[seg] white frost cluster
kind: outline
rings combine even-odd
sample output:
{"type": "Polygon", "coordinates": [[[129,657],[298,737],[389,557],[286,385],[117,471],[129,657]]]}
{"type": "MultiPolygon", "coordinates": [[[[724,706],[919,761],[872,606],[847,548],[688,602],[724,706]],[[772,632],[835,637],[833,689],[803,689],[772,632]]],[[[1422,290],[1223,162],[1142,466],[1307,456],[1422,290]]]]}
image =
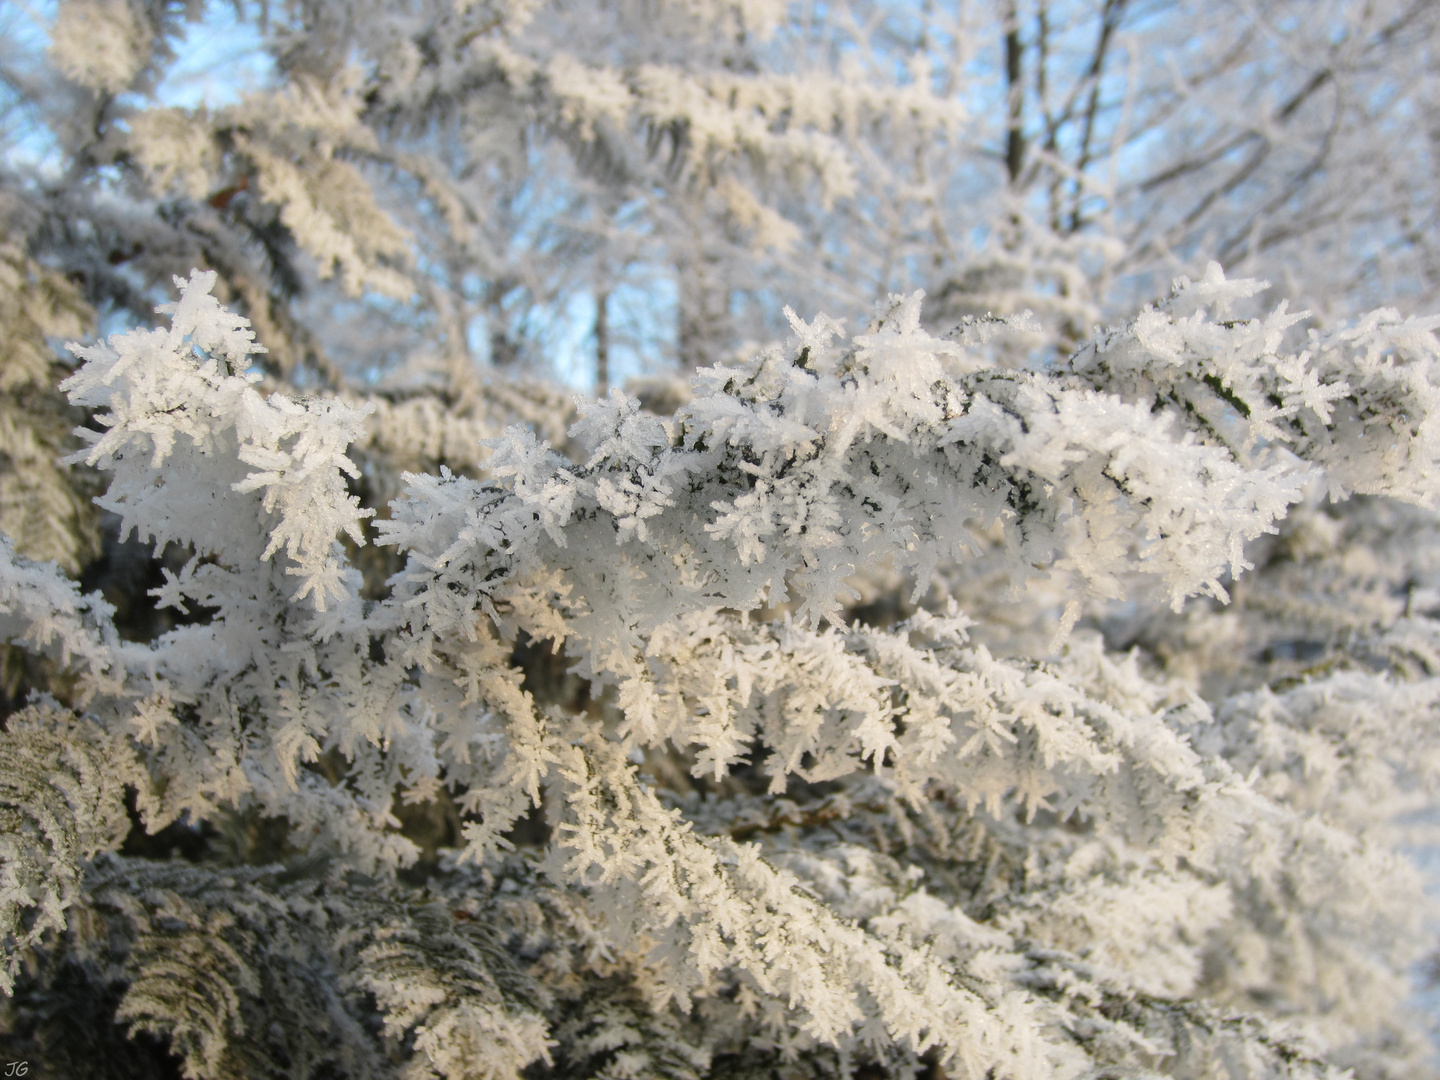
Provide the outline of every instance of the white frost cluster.
{"type": "MultiPolygon", "coordinates": [[[[0,616],[9,641],[57,653],[84,683],[83,716],[49,704],[6,731],[0,749],[28,768],[53,758],[77,777],[11,803],[54,802],[0,851],[7,958],[62,924],[67,906],[134,935],[123,1018],[172,1038],[196,1076],[238,1075],[242,1021],[269,990],[259,941],[298,920],[273,962],[342,971],[334,1016],[368,993],[413,1061],[405,1076],[505,1077],[615,1051],[613,1075],[698,1075],[725,1054],[942,1067],[953,1077],[1102,1076],[1247,1064],[1241,1075],[1323,1076],[1416,1053],[1395,1035],[1405,969],[1426,941],[1395,815],[1425,804],[1439,779],[1440,638],[1417,606],[1366,646],[1418,658],[1391,671],[1336,669],[1276,689],[1251,687],[1214,701],[1080,628],[1043,660],[994,652],[951,599],[883,628],[844,619],[854,577],[886,564],[913,581],[918,602],[934,580],[1000,551],[1015,604],[1039,575],[1076,603],[1157,596],[1158,611],[1242,589],[1255,541],[1268,542],[1314,483],[1431,504],[1433,323],[1378,315],[1285,352],[1290,315],[1226,322],[1225,304],[1255,290],[1215,271],[1048,371],[1002,366],[972,337],[935,338],[920,325],[920,297],[892,298],[862,334],[790,314],[792,341],[694,376],[691,401],[663,420],[620,392],[581,405],[569,458],[518,426],[491,441],[486,477],[411,474],[373,537],[404,557],[384,596],[367,598],[343,542],[367,542],[350,448],[363,440],[367,404],[257,392],[252,331],[211,296],[212,276],[184,280],[167,329],[132,331],[85,350],[65,390],[97,416],[83,460],[110,475],[103,504],[146,541],[188,553],[155,596],[194,617],[147,644],[120,641],[104,602],[0,543],[0,616]],[[81,899],[82,860],[121,841],[114,825],[123,781],[149,828],[251,808],[288,821],[294,846],[329,863],[332,894],[235,878],[232,911],[200,867],[148,885],[119,859],[81,899]],[[419,855],[396,814],[445,797],[460,815],[463,838],[427,907],[370,909],[362,935],[336,921],[360,873],[384,882],[419,855]],[[510,659],[524,641],[550,641],[591,688],[589,711],[541,706],[510,659]],[[206,1017],[185,1019],[159,979],[169,949],[215,991],[206,1017]],[[81,748],[113,745],[130,764],[104,780],[81,748]],[[543,814],[548,840],[527,850],[516,827],[543,814]],[[478,920],[513,938],[468,937],[456,927],[478,920]],[[602,1011],[565,1011],[586,993],[602,994],[602,1011]]],[[[340,1060],[319,1034],[304,1053],[340,1060]]],[[[390,1075],[355,1057],[354,1075],[390,1075]]]]}

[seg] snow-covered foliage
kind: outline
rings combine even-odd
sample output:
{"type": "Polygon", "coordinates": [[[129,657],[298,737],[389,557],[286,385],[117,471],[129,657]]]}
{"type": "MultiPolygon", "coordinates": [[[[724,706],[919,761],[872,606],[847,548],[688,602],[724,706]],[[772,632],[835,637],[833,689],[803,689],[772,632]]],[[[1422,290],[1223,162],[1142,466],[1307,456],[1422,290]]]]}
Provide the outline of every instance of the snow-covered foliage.
{"type": "MultiPolygon", "coordinates": [[[[409,472],[383,518],[360,504],[365,468],[399,450],[365,399],[291,395],[265,386],[253,329],[214,298],[211,273],[183,279],[162,323],[83,348],[63,390],[94,416],[76,458],[106,477],[101,504],[166,560],[152,598],[178,621],[141,641],[122,638],[110,603],[0,543],[0,615],[7,640],[55,665],[51,692],[5,724],[1,903],[11,1038],[40,1047],[76,997],[170,1049],[188,1076],[533,1077],[916,1075],[969,1077],[1422,1075],[1431,1049],[1408,1009],[1410,971],[1435,950],[1406,821],[1432,804],[1440,774],[1436,525],[1418,509],[1434,505],[1434,324],[1381,313],[1289,348],[1287,310],[1237,321],[1226,306],[1260,288],[1212,269],[1158,307],[1098,335],[1064,365],[1016,366],[1005,340],[1037,333],[1025,319],[968,322],[941,338],[923,328],[920,296],[890,298],[861,333],[791,313],[788,342],[694,374],[689,400],[662,418],[619,391],[578,404],[566,455],[517,424],[433,473],[409,472]],[[1226,645],[1276,652],[1311,594],[1336,597],[1315,666],[1245,683],[1226,645]],[[883,568],[907,583],[904,618],[867,624],[855,602],[883,568]],[[1025,609],[1051,639],[1028,656],[986,626],[993,608],[1025,609]],[[146,856],[147,835],[204,841],[189,861],[146,856]],[[1388,606],[1365,574],[1403,575],[1411,598],[1388,606]],[[1391,541],[1403,565],[1364,563],[1391,541]],[[543,679],[547,655],[570,674],[543,679]],[[253,867],[258,849],[287,865],[253,867]],[[377,544],[387,562],[355,562],[377,544]]],[[[451,457],[437,425],[419,458],[451,457]]],[[[391,426],[410,407],[385,398],[391,426]]]]}
{"type": "Polygon", "coordinates": [[[1427,0],[1028,0],[995,4],[745,0],[288,0],[0,2],[0,1057],[39,1077],[713,1080],[1435,1076],[1422,1006],[1440,971],[1435,907],[1423,894],[1440,778],[1440,358],[1434,189],[1439,7],[1427,0]],[[202,74],[191,52],[205,38],[224,62],[202,74]]]}
{"type": "Polygon", "coordinates": [[[79,336],[88,326],[89,312],[74,288],[59,275],[38,265],[12,242],[0,246],[0,463],[0,530],[11,537],[25,555],[38,560],[54,560],[74,574],[96,547],[93,517],[75,484],[69,483],[59,460],[70,443],[70,431],[80,414],[67,414],[62,397],[55,392],[56,358],[47,339],[79,336]]]}

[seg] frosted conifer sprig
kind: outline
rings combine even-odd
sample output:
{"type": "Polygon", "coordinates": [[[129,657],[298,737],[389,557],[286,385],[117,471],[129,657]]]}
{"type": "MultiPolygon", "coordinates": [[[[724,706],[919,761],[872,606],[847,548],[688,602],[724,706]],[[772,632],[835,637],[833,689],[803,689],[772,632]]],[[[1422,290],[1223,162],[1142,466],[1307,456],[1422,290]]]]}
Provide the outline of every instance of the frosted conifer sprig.
{"type": "Polygon", "coordinates": [[[1330,491],[1338,500],[1353,492],[1386,495],[1432,508],[1440,498],[1434,482],[1440,438],[1436,393],[1440,380],[1440,317],[1404,318],[1395,309],[1379,309],[1346,326],[1309,331],[1298,354],[1286,347],[1287,333],[1309,313],[1290,313],[1284,301],[1263,318],[1230,319],[1232,306],[1268,288],[1268,282],[1227,278],[1213,261],[1199,282],[1177,278],[1171,297],[1126,325],[1101,332],[1072,356],[1066,367],[1087,385],[1120,394],[1126,401],[1149,402],[1157,412],[1190,415],[1200,438],[1247,456],[1261,443],[1276,443],[1324,469],[1330,491]]]}
{"type": "Polygon", "coordinates": [[[545,998],[499,944],[495,931],[467,912],[475,882],[460,878],[442,898],[366,879],[327,882],[314,862],[287,869],[169,865],[116,857],[101,861],[88,878],[85,909],[72,934],[94,978],[125,984],[116,1018],[169,1040],[188,1076],[205,1080],[245,1080],[265,1076],[320,1077],[338,1071],[354,1080],[482,1077],[486,1080],[517,1080],[523,1067],[549,1053],[544,1022],[535,1009],[545,998]],[[370,1019],[372,1002],[384,1019],[383,1030],[370,1019]]]}
{"type": "Polygon", "coordinates": [[[93,317],[74,284],[34,262],[20,246],[9,240],[0,243],[0,462],[0,527],[13,539],[22,553],[37,560],[55,559],[68,573],[76,573],[97,547],[94,514],[60,460],[71,447],[71,420],[53,383],[56,357],[47,339],[79,335],[93,317]]]}
{"type": "Polygon", "coordinates": [[[562,878],[581,886],[606,887],[597,899],[609,929],[627,944],[643,935],[653,941],[649,952],[668,969],[657,1004],[681,1004],[727,967],[741,970],[761,994],[786,1001],[802,1031],[821,1044],[850,1045],[859,1031],[884,1031],[886,1039],[918,1055],[932,1048],[963,1074],[1037,1075],[1048,1071],[1047,1045],[1033,1037],[1037,1026],[1025,999],[1000,983],[951,974],[923,945],[883,937],[846,921],[808,895],[797,877],[766,862],[757,846],[697,836],[676,810],[664,807],[613,746],[590,735],[587,746],[564,753],[561,773],[570,807],[554,857],[565,858],[562,878]],[[614,804],[621,813],[604,813],[605,804],[614,804]]]}
{"type": "Polygon", "coordinates": [[[1171,726],[1155,703],[1119,695],[1108,701],[1104,685],[1086,686],[1074,677],[1089,661],[1081,642],[1055,667],[998,659],[982,646],[967,646],[964,617],[937,617],[924,612],[890,632],[863,627],[819,632],[793,624],[754,624],[714,615],[691,616],[655,632],[646,648],[644,669],[620,684],[616,700],[625,715],[618,732],[626,744],[659,748],[669,741],[693,755],[693,774],[717,781],[739,762],[750,761],[770,779],[769,794],[783,794],[788,776],[820,784],[859,772],[872,772],[893,795],[919,808],[935,785],[996,816],[1011,803],[1032,818],[1037,810],[1102,817],[1121,830],[1144,829],[1146,840],[1204,863],[1210,855],[1191,844],[1207,831],[1195,825],[1198,814],[1225,814],[1214,801],[1239,798],[1229,813],[1245,814],[1236,774],[1203,760],[1171,726]]]}
{"type": "Polygon", "coordinates": [[[94,723],[50,704],[41,704],[10,715],[0,736],[0,992],[10,995],[24,953],[41,942],[47,933],[64,931],[68,910],[81,898],[83,866],[98,853],[117,849],[131,827],[124,800],[126,782],[135,782],[140,771],[123,738],[110,737],[94,723]]]}
{"type": "Polygon", "coordinates": [[[9,538],[0,533],[0,638],[40,654],[53,656],[63,670],[77,679],[76,697],[82,704],[97,695],[112,695],[124,691],[128,665],[146,651],[122,643],[112,621],[113,609],[99,593],[86,594],[53,563],[36,563],[18,554],[9,538]]]}
{"type": "Polygon", "coordinates": [[[352,954],[347,961],[354,984],[373,995],[385,1019],[385,1034],[392,1038],[408,1036],[413,1044],[412,1064],[404,1071],[405,1080],[516,1080],[529,1063],[550,1060],[548,1027],[539,1009],[538,988],[523,977],[490,928],[441,900],[425,904],[391,902],[388,918],[377,903],[371,914],[380,918],[360,932],[343,932],[337,942],[352,954]]]}
{"type": "MultiPolygon", "coordinates": [[[[956,343],[932,338],[918,325],[919,298],[913,296],[844,354],[832,348],[833,323],[800,324],[789,354],[770,351],[738,367],[709,369],[697,377],[694,400],[664,423],[619,394],[588,407],[573,431],[590,452],[584,465],[573,466],[518,432],[499,446],[489,464],[499,488],[457,480],[419,480],[380,529],[382,541],[409,548],[417,557],[399,592],[409,610],[422,609],[429,634],[462,628],[476,609],[497,611],[530,588],[531,575],[557,563],[567,566],[566,630],[584,672],[603,679],[627,674],[649,628],[678,612],[783,603],[795,591],[803,618],[838,618],[839,600],[855,567],[888,560],[924,584],[938,562],[964,559],[973,547],[969,531],[999,523],[1021,580],[1033,563],[1072,573],[1099,595],[1119,595],[1135,574],[1156,577],[1175,605],[1196,591],[1225,596],[1220,577],[1243,569],[1242,544],[1266,531],[1301,494],[1302,471],[1287,461],[1247,468],[1222,448],[1201,444],[1166,416],[1039,374],[1001,369],[956,343]],[[605,562],[574,559],[569,553],[613,546],[605,562]],[[645,587],[620,591],[616,583],[631,576],[645,587]],[[625,573],[607,572],[617,558],[625,573]]],[[[515,611],[522,629],[546,634],[515,611]]]]}
{"type": "Polygon", "coordinates": [[[364,1020],[364,1006],[343,994],[331,943],[345,908],[330,901],[315,879],[286,883],[273,869],[211,868],[114,858],[98,865],[87,884],[90,893],[83,918],[76,921],[76,949],[96,978],[124,986],[116,1016],[134,1031],[148,1031],[168,1041],[188,1077],[223,1080],[287,1074],[306,1078],[333,1066],[360,1080],[379,1080],[393,1075],[364,1020]]]}

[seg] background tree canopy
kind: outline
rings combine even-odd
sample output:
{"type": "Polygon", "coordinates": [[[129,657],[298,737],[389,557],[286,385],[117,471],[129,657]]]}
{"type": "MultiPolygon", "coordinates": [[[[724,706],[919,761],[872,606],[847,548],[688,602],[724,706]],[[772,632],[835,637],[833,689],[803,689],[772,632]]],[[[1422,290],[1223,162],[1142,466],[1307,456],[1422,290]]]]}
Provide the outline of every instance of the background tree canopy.
{"type": "Polygon", "coordinates": [[[984,3],[441,0],[236,4],[67,0],[0,7],[0,1053],[38,1077],[571,1078],[1421,1077],[1438,1071],[1422,994],[1440,951],[1416,858],[1433,847],[1440,750],[1440,270],[1440,8],[1426,0],[996,0],[984,3]]]}

